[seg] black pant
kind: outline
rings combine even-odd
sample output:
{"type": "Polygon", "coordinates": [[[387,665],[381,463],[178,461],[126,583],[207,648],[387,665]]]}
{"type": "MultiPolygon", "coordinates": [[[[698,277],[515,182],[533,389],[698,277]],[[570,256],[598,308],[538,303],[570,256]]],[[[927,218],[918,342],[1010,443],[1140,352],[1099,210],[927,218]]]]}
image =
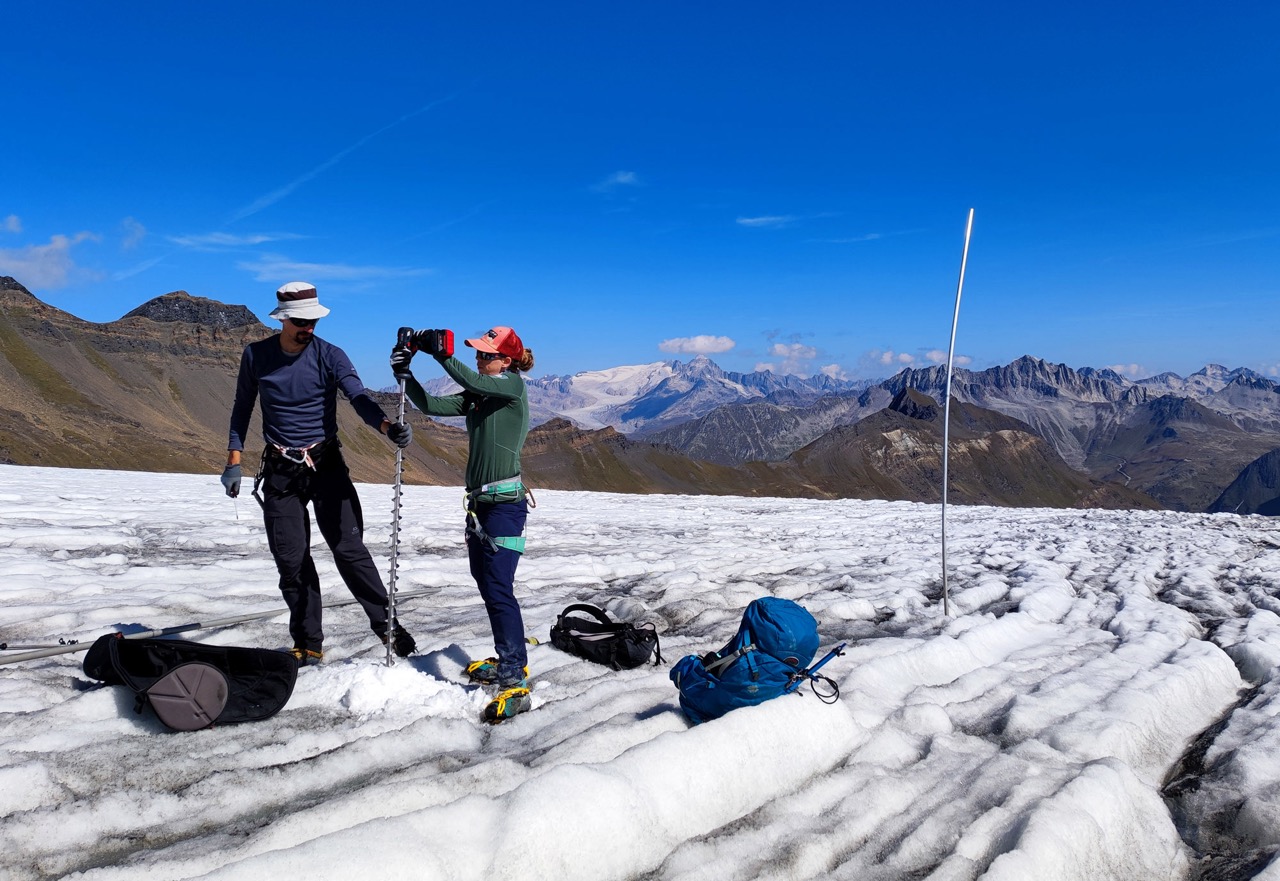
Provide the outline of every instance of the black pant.
{"type": "Polygon", "coordinates": [[[363,521],[361,505],[336,441],[328,445],[315,470],[272,454],[264,457],[263,508],[268,542],[280,575],[279,586],[290,612],[289,628],[295,647],[320,651],[323,643],[321,585],[310,551],[311,524],[306,503],[313,505],[317,525],[334,556],[335,564],[345,584],[367,614],[374,632],[382,636],[387,631],[387,595],[381,577],[363,540],[363,521]]]}

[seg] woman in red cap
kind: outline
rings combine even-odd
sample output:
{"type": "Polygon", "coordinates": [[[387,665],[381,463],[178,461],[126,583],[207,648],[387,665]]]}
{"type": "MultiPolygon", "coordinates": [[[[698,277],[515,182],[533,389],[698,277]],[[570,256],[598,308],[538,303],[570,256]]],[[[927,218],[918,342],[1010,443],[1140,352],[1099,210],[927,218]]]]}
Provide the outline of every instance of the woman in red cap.
{"type": "Polygon", "coordinates": [[[426,415],[465,417],[470,452],[466,470],[466,539],[471,571],[486,606],[494,638],[496,656],[474,662],[466,669],[471,681],[496,688],[496,695],[484,710],[484,719],[495,724],[530,708],[526,645],[522,615],[514,594],[514,575],[525,544],[524,530],[529,505],[521,476],[520,455],[529,427],[529,408],[523,374],[533,368],[534,356],[511,327],[496,327],[464,344],[476,350],[475,371],[453,357],[453,334],[447,330],[424,330],[413,333],[409,347],[396,346],[390,364],[397,377],[404,377],[406,396],[426,415]],[[463,388],[461,393],[444,396],[428,395],[409,370],[410,359],[417,350],[429,352],[449,376],[463,388]]]}

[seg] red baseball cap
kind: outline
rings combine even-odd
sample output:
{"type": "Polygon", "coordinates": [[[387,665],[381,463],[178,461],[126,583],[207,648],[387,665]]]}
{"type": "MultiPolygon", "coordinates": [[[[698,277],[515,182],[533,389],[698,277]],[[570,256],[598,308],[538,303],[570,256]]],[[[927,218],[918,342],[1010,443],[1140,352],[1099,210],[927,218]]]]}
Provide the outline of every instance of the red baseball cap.
{"type": "Polygon", "coordinates": [[[524,350],[523,343],[513,329],[509,327],[499,326],[491,329],[478,338],[464,340],[467,346],[486,352],[499,354],[517,360],[523,356],[524,350]]]}

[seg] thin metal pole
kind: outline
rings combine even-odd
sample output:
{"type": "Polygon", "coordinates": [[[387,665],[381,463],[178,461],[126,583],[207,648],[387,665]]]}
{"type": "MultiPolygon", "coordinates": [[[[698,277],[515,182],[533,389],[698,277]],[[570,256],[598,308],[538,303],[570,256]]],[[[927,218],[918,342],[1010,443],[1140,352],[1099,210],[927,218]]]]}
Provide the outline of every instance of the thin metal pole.
{"type": "MultiPolygon", "coordinates": [[[[169,636],[181,633],[218,628],[267,618],[287,613],[290,609],[286,607],[228,617],[207,621],[123,634],[124,639],[136,639],[169,636]]],[[[53,646],[6,657],[0,657],[0,665],[15,663],[63,654],[85,651],[93,644],[97,637],[79,641],[73,641],[63,645],[53,646]]],[[[430,587],[404,592],[401,598],[411,598],[437,593],[440,588],[430,587]]],[[[354,604],[358,602],[354,597],[326,602],[322,606],[327,609],[354,604]]]]}
{"type": "MultiPolygon", "coordinates": [[[[394,648],[396,624],[396,593],[398,566],[402,482],[404,450],[397,445],[395,465],[395,472],[388,594],[388,618],[386,666],[394,666],[394,648]]],[[[399,396],[398,400],[397,423],[404,424],[406,378],[401,375],[398,379],[399,396]]]]}
{"type": "Polygon", "coordinates": [[[951,397],[951,389],[955,343],[961,299],[975,209],[971,208],[968,214],[952,324],[948,356],[944,400],[943,472],[942,479],[941,533],[942,583],[944,616],[949,616],[949,595],[946,558],[946,515],[948,495],[949,459],[949,416],[951,397]]]}

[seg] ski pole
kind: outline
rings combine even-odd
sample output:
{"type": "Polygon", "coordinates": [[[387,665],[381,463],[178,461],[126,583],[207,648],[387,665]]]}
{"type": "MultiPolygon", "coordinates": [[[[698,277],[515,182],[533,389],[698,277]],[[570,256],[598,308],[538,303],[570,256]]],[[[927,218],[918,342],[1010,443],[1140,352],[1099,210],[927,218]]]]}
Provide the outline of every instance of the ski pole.
{"type": "MultiPolygon", "coordinates": [[[[201,630],[220,628],[250,621],[268,618],[287,613],[286,607],[201,622],[197,622],[121,635],[124,639],[134,639],[160,637],[201,630]]],[[[30,651],[10,657],[0,658],[1,665],[87,650],[97,638],[79,641],[73,640],[60,640],[60,645],[30,651]]],[[[440,588],[421,588],[401,593],[403,600],[437,593],[440,588]]],[[[353,597],[323,603],[323,608],[332,608],[354,604],[358,601],[353,597]]]]}
{"type": "Polygon", "coordinates": [[[77,644],[78,640],[61,640],[56,644],[16,645],[6,643],[0,643],[0,651],[30,651],[55,648],[77,644]]]}
{"type": "MultiPolygon", "coordinates": [[[[386,658],[386,666],[390,667],[394,665],[394,647],[396,623],[396,607],[395,603],[397,582],[403,466],[404,448],[397,446],[395,464],[389,579],[388,588],[388,634],[386,658]]],[[[407,375],[397,372],[398,394],[397,423],[403,425],[405,410],[405,391],[407,375]]],[[[400,327],[397,333],[397,346],[406,348],[410,345],[413,332],[412,327],[400,327]]]]}
{"type": "Polygon", "coordinates": [[[843,656],[844,650],[848,642],[840,644],[827,653],[820,661],[809,669],[810,674],[816,673],[817,670],[836,657],[843,656]]]}
{"type": "Polygon", "coordinates": [[[838,645],[828,652],[824,657],[811,667],[793,674],[792,678],[786,689],[788,693],[796,690],[805,679],[817,680],[816,671],[834,658],[844,654],[843,650],[846,646],[847,642],[838,645]]]}

